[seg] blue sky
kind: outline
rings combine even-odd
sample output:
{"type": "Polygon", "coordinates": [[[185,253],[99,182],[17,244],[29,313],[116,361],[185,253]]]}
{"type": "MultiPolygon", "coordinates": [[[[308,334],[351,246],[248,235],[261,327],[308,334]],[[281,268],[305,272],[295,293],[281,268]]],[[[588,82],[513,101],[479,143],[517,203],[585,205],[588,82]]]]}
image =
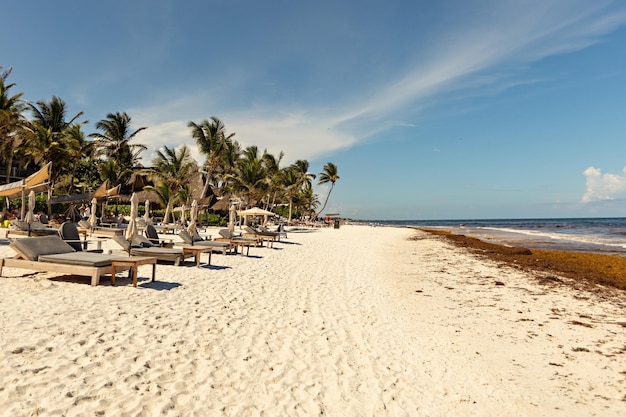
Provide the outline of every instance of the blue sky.
{"type": "MultiPolygon", "coordinates": [[[[102,2],[32,0],[27,2],[12,0],[2,6],[0,66],[14,69],[9,79],[28,101],[49,100],[54,94],[65,101],[71,115],[83,110],[87,134],[95,131],[93,124],[111,112],[128,112],[135,128],[148,126],[136,139],[150,148],[143,156],[148,165],[156,148],[194,144],[186,123],[218,116],[243,146],[255,145],[275,154],[285,151],[284,166],[300,158],[309,160],[312,173],[318,174],[327,161],[337,164],[340,176],[325,211],[361,219],[445,219],[626,216],[626,4],[617,1],[589,0],[329,1],[271,1],[114,0],[102,2]]],[[[327,187],[315,187],[323,202],[327,187]]]]}

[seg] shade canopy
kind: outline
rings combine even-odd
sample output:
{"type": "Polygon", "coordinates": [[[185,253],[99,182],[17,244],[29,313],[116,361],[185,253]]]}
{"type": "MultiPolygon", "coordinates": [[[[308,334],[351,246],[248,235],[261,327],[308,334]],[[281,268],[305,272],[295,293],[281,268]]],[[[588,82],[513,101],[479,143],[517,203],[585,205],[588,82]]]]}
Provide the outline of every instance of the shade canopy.
{"type": "Polygon", "coordinates": [[[50,162],[39,170],[25,179],[7,184],[0,185],[0,197],[4,196],[10,199],[20,197],[24,197],[24,193],[27,191],[41,192],[47,190],[49,186],[48,180],[50,175],[51,167],[52,163],[50,162]]]}
{"type": "Polygon", "coordinates": [[[262,209],[258,207],[252,207],[252,208],[244,210],[238,211],[237,215],[242,216],[273,216],[276,214],[275,213],[262,209]]]}

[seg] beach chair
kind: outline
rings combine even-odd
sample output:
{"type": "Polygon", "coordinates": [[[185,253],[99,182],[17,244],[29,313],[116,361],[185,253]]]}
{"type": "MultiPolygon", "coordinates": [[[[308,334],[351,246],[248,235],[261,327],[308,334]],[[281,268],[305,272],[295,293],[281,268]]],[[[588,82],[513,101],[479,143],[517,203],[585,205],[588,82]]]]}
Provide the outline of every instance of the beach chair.
{"type": "Polygon", "coordinates": [[[220,251],[224,254],[235,247],[228,242],[223,241],[219,241],[207,240],[201,238],[197,233],[193,237],[187,230],[183,230],[179,232],[179,236],[183,240],[184,244],[194,246],[206,246],[214,248],[216,251],[220,251]]]}
{"type": "Polygon", "coordinates": [[[123,228],[106,227],[96,226],[91,226],[88,221],[84,220],[80,220],[78,223],[79,227],[80,227],[79,232],[88,232],[93,235],[110,237],[115,236],[120,236],[125,233],[125,229],[123,228]]]}
{"type": "Polygon", "coordinates": [[[239,246],[241,249],[241,254],[243,254],[243,248],[246,248],[246,255],[249,256],[249,252],[250,246],[257,246],[257,242],[258,242],[256,238],[248,238],[234,235],[227,229],[220,229],[219,233],[221,237],[214,239],[217,241],[225,241],[230,243],[235,249],[236,253],[239,246]]]}
{"type": "Polygon", "coordinates": [[[79,252],[84,251],[92,252],[96,252],[103,253],[102,249],[98,249],[88,250],[88,243],[91,241],[85,240],[81,240],[80,237],[79,232],[76,226],[73,222],[65,221],[67,222],[62,223],[58,230],[59,237],[65,242],[69,244],[75,251],[79,252]]]}
{"type": "Polygon", "coordinates": [[[285,236],[286,238],[286,234],[283,230],[283,232],[278,231],[270,231],[267,227],[263,226],[258,226],[260,227],[255,228],[255,231],[260,234],[265,236],[272,237],[279,241],[281,236],[285,236]]]}
{"type": "MultiPolygon", "coordinates": [[[[284,226],[283,224],[279,224],[276,229],[272,232],[280,234],[279,235],[279,241],[281,236],[282,237],[287,238],[287,234],[284,228],[284,226]]],[[[270,231],[264,226],[262,226],[258,229],[262,230],[266,230],[270,231]]]]}
{"type": "Polygon", "coordinates": [[[9,234],[15,235],[28,236],[42,236],[57,235],[59,231],[55,228],[46,226],[39,221],[35,221],[30,224],[20,220],[12,220],[10,224],[9,234]]]}
{"type": "Polygon", "coordinates": [[[111,274],[112,262],[120,257],[101,253],[77,252],[67,243],[58,236],[44,236],[16,239],[11,240],[10,246],[16,253],[16,257],[0,259],[0,277],[4,267],[41,271],[65,273],[69,275],[87,276],[91,277],[91,286],[98,285],[100,277],[106,274],[111,274]]]}
{"type": "Polygon", "coordinates": [[[135,239],[131,242],[122,236],[114,236],[112,239],[121,246],[123,250],[127,252],[131,256],[142,256],[155,257],[159,261],[173,262],[175,266],[179,266],[187,258],[193,256],[193,254],[185,254],[183,250],[178,248],[161,247],[153,244],[146,238],[138,234],[135,239]]]}
{"type": "Polygon", "coordinates": [[[268,247],[273,247],[273,242],[278,239],[279,235],[272,232],[263,232],[249,226],[244,226],[244,229],[246,232],[243,237],[252,237],[256,239],[260,246],[263,246],[263,242],[267,240],[268,247]]]}
{"type": "Polygon", "coordinates": [[[156,229],[152,224],[146,224],[144,232],[148,240],[155,246],[169,247],[173,247],[173,239],[162,239],[160,238],[156,229]]]}

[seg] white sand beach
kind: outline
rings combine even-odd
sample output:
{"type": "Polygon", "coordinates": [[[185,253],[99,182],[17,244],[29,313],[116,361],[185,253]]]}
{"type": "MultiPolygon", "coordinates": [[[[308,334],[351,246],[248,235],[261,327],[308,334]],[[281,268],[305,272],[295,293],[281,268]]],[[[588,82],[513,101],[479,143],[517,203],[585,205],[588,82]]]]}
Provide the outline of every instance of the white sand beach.
{"type": "MultiPolygon", "coordinates": [[[[618,298],[539,283],[531,274],[482,260],[431,235],[409,229],[353,225],[334,229],[315,229],[293,232],[271,248],[252,248],[249,256],[213,254],[211,267],[157,265],[157,282],[150,282],[151,266],[140,266],[139,286],[135,289],[124,274],[119,274],[115,288],[106,277],[98,287],[90,287],[88,278],[49,279],[53,274],[6,268],[0,281],[0,414],[4,416],[506,416],[626,416],[626,313],[624,297],[618,298]]],[[[0,256],[13,256],[13,251],[6,245],[0,245],[0,256]]],[[[120,250],[111,240],[104,249],[120,250]]]]}

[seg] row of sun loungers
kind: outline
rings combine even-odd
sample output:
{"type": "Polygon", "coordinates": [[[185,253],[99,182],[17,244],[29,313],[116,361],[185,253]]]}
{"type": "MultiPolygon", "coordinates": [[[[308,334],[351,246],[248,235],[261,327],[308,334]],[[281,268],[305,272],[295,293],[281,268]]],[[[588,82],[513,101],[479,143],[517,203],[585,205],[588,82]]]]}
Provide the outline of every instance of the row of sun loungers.
{"type": "Polygon", "coordinates": [[[100,248],[89,250],[87,245],[94,240],[88,240],[86,234],[73,223],[67,221],[58,229],[53,229],[56,236],[51,234],[44,236],[12,239],[10,245],[16,252],[16,257],[0,259],[0,277],[3,267],[19,268],[40,271],[57,272],[90,277],[92,286],[98,285],[101,276],[111,273],[114,284],[115,263],[120,263],[122,270],[133,271],[133,262],[121,262],[126,259],[138,259],[134,266],[134,283],[136,287],[136,266],[147,263],[147,259],[154,259],[151,263],[155,264],[159,261],[171,262],[178,266],[194,255],[198,267],[200,253],[209,253],[209,265],[211,252],[234,253],[249,254],[250,246],[261,246],[266,240],[269,247],[286,233],[248,228],[245,236],[232,234],[228,229],[221,229],[218,237],[214,240],[202,238],[197,232],[193,235],[184,229],[178,233],[183,242],[176,247],[170,239],[160,239],[153,225],[147,225],[145,229],[146,236],[137,235],[132,241],[128,241],[122,234],[116,233],[109,235],[129,257],[107,254],[103,254],[100,248]],[[81,231],[85,238],[81,240],[81,231]]]}

